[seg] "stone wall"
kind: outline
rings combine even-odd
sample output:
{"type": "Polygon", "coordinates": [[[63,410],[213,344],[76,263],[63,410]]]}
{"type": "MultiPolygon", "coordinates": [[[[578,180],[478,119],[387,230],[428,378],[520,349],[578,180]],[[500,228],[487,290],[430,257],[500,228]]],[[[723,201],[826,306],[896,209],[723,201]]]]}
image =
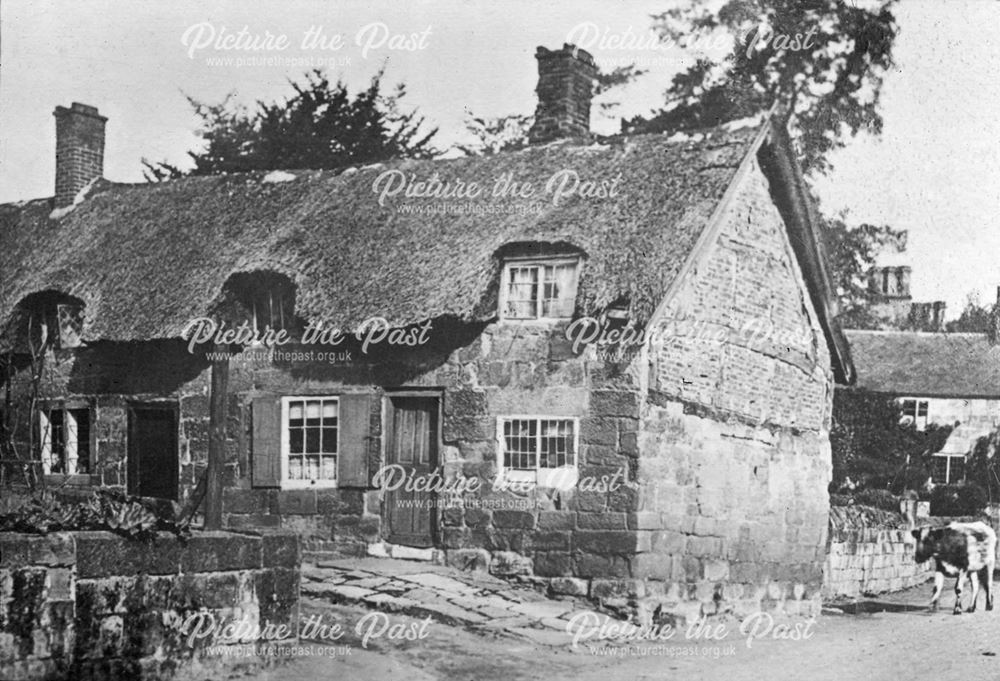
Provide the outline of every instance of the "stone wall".
{"type": "Polygon", "coordinates": [[[848,507],[831,508],[829,546],[823,574],[823,595],[825,599],[856,598],[902,590],[925,583],[934,575],[933,561],[917,564],[914,557],[915,544],[906,527],[904,517],[897,514],[880,514],[879,518],[867,517],[848,507]]]}
{"type": "MultiPolygon", "coordinates": [[[[240,620],[256,624],[285,624],[296,637],[300,554],[298,537],[292,533],[233,534],[229,533],[197,533],[185,540],[161,533],[152,546],[104,532],[73,532],[42,536],[0,533],[0,678],[7,680],[64,679],[162,679],[185,667],[229,668],[235,658],[206,654],[213,636],[197,637],[192,644],[182,626],[189,615],[206,612],[219,622],[240,620]]],[[[251,667],[263,661],[249,660],[251,667]]]]}
{"type": "Polygon", "coordinates": [[[819,613],[828,511],[827,486],[831,476],[829,433],[832,387],[828,351],[812,310],[779,214],[771,202],[766,181],[756,165],[740,182],[739,190],[722,218],[722,227],[709,255],[696,265],[663,318],[654,337],[650,391],[639,429],[639,509],[647,535],[633,565],[633,576],[647,581],[651,607],[684,601],[693,602],[709,613],[730,610],[744,614],[761,608],[793,615],[819,613]]]}

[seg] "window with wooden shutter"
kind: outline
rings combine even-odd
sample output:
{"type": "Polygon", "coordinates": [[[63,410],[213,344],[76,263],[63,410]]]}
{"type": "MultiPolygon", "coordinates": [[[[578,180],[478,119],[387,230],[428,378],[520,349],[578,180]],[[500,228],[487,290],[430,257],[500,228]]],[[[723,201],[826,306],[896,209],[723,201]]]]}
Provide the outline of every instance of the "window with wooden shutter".
{"type": "Polygon", "coordinates": [[[368,487],[370,483],[368,469],[369,435],[371,412],[371,396],[367,394],[349,394],[340,396],[340,422],[341,426],[338,485],[342,487],[368,487]]]}
{"type": "Polygon", "coordinates": [[[255,487],[280,487],[282,478],[282,467],[281,463],[282,451],[282,411],[280,398],[272,397],[255,398],[252,403],[253,438],[252,443],[252,482],[255,487]]]}

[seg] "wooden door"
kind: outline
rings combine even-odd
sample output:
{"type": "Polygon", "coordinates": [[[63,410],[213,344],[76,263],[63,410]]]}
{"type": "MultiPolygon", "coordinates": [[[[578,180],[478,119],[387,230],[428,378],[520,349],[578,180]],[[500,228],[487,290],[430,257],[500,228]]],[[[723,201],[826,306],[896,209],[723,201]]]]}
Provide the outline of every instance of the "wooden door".
{"type": "Polygon", "coordinates": [[[169,407],[132,406],[129,411],[128,463],[128,493],[134,495],[174,500],[178,499],[178,468],[177,411],[169,407]]]}
{"type": "MultiPolygon", "coordinates": [[[[388,402],[386,432],[386,464],[399,464],[406,472],[408,480],[433,474],[438,461],[438,397],[390,396],[388,402]]],[[[388,542],[417,547],[434,547],[436,524],[435,494],[424,491],[406,491],[403,486],[398,490],[386,492],[384,512],[388,528],[388,542]]]]}

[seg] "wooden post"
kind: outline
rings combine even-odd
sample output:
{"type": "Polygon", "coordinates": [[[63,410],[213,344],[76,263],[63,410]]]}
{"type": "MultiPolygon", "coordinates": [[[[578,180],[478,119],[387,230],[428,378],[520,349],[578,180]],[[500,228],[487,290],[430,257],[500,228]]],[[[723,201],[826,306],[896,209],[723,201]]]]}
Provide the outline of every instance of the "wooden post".
{"type": "MultiPolygon", "coordinates": [[[[207,482],[205,496],[205,530],[218,530],[222,528],[223,494],[223,473],[225,458],[226,428],[227,415],[229,364],[228,354],[222,359],[214,359],[211,366],[211,380],[207,482]]],[[[214,353],[227,353],[229,345],[215,344],[214,353]]]]}

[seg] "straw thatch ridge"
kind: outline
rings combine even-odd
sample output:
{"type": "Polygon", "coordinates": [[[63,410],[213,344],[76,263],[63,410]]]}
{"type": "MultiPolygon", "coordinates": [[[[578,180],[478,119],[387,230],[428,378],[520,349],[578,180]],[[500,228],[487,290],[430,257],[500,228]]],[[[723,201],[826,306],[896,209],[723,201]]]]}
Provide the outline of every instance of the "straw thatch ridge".
{"type": "Polygon", "coordinates": [[[396,326],[444,316],[483,321],[495,315],[499,249],[518,243],[558,244],[579,249],[584,257],[577,307],[580,314],[593,314],[614,301],[627,300],[640,323],[649,317],[678,272],[763,125],[716,129],[680,139],[657,135],[621,139],[609,144],[586,146],[563,143],[492,156],[430,161],[406,160],[363,170],[296,172],[269,178],[263,173],[188,178],[157,184],[126,185],[101,182],[67,215],[53,220],[50,199],[0,206],[0,315],[6,320],[17,303],[33,292],[56,289],[86,301],[85,339],[130,340],[177,337],[189,319],[207,314],[218,300],[224,284],[233,273],[267,269],[287,275],[298,286],[297,313],[348,330],[371,316],[383,316],[396,326]],[[372,182],[386,169],[397,169],[421,182],[436,174],[443,183],[480,183],[485,196],[474,199],[391,198],[381,207],[372,182]],[[562,170],[575,170],[582,181],[618,181],[618,196],[611,198],[570,197],[555,205],[544,188],[551,175],[562,170]],[[497,179],[508,174],[516,183],[531,182],[536,191],[531,199],[497,198],[489,195],[497,179]],[[408,207],[465,205],[484,214],[404,213],[408,207]]]}

